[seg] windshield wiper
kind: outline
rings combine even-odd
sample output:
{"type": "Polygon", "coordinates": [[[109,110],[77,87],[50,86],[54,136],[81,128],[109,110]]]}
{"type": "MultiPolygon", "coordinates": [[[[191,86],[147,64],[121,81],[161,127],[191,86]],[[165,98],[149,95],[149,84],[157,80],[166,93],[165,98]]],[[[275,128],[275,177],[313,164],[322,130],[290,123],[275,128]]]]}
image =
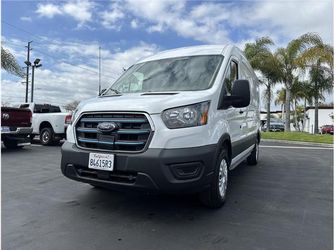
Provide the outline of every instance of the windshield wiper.
{"type": "MultiPolygon", "coordinates": [[[[115,89],[113,89],[111,88],[107,90],[106,93],[110,91],[112,91],[116,94],[119,95],[123,94],[121,92],[115,89]]],[[[111,96],[109,95],[103,94],[102,96],[111,96]]]]}

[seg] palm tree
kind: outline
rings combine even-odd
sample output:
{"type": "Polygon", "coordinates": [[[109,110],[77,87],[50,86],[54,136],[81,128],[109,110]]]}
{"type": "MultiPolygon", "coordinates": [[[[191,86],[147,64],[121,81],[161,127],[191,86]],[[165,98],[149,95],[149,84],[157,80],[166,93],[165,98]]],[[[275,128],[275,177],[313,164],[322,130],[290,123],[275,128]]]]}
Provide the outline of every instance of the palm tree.
{"type": "Polygon", "coordinates": [[[298,80],[297,76],[294,80],[294,82],[291,89],[291,99],[292,105],[290,105],[292,108],[294,114],[293,115],[294,125],[295,129],[299,128],[298,124],[297,109],[298,102],[301,98],[303,94],[302,83],[298,80]]]}
{"type": "Polygon", "coordinates": [[[282,115],[282,119],[285,117],[283,116],[285,107],[284,108],[285,104],[286,96],[286,92],[284,88],[280,89],[282,90],[277,90],[276,93],[276,97],[275,102],[274,100],[275,105],[280,105],[281,107],[282,115]]]}
{"type": "Polygon", "coordinates": [[[329,74],[333,80],[334,73],[333,68],[334,60],[334,51],[333,46],[324,43],[320,40],[316,45],[310,48],[306,51],[304,53],[303,57],[299,58],[298,64],[303,68],[301,69],[309,68],[313,68],[318,62],[319,59],[321,63],[319,67],[329,74]]]}
{"type": "MultiPolygon", "coordinates": [[[[297,105],[300,100],[304,100],[304,108],[303,106],[304,114],[303,124],[304,126],[304,122],[306,113],[306,108],[307,102],[311,103],[311,95],[312,95],[309,84],[311,84],[307,81],[299,81],[298,77],[295,77],[293,85],[291,91],[291,95],[292,107],[294,114],[294,126],[300,131],[299,121],[302,119],[299,119],[300,115],[298,114],[301,108],[297,105]]],[[[304,130],[304,127],[302,127],[302,130],[304,130]]]]}
{"type": "Polygon", "coordinates": [[[310,84],[309,89],[310,97],[314,98],[315,113],[314,128],[314,133],[318,134],[318,115],[319,99],[323,99],[323,93],[332,91],[333,87],[334,71],[333,73],[334,53],[333,46],[326,44],[320,39],[315,46],[307,49],[304,53],[303,57],[300,58],[298,63],[300,64],[303,70],[310,69],[310,84]]]}
{"type": "Polygon", "coordinates": [[[313,90],[309,81],[300,81],[297,88],[297,93],[294,94],[297,95],[297,98],[303,99],[303,118],[302,129],[300,130],[304,131],[306,118],[307,118],[306,112],[307,104],[312,105],[313,100],[313,90]]]}
{"type": "Polygon", "coordinates": [[[314,99],[315,112],[314,129],[314,133],[317,134],[319,133],[318,122],[318,117],[319,99],[323,99],[322,93],[331,91],[333,87],[333,79],[328,72],[326,72],[324,68],[321,65],[320,60],[319,60],[316,66],[313,67],[310,71],[310,79],[311,87],[314,99]]]}
{"type": "Polygon", "coordinates": [[[298,38],[293,40],[288,44],[286,48],[278,48],[275,54],[279,61],[279,67],[282,72],[282,79],[285,86],[286,91],[285,110],[285,131],[290,132],[290,113],[291,95],[291,91],[294,81],[296,71],[305,66],[301,63],[305,62],[307,57],[310,52],[310,48],[317,45],[322,44],[322,39],[316,34],[312,33],[308,33],[303,35],[298,38]]]}
{"type": "Polygon", "coordinates": [[[266,89],[264,92],[264,98],[267,105],[267,132],[270,128],[270,105],[272,97],[272,86],[281,79],[281,72],[279,67],[279,63],[277,59],[270,50],[269,46],[274,44],[272,40],[268,37],[263,37],[256,40],[255,43],[247,43],[245,46],[245,54],[251,65],[255,69],[261,72],[265,79],[260,81],[260,83],[265,85],[266,89]]]}
{"type": "Polygon", "coordinates": [[[22,77],[24,76],[24,73],[22,69],[17,62],[15,58],[9,51],[5,49],[1,46],[1,68],[12,74],[17,76],[22,77]]]}

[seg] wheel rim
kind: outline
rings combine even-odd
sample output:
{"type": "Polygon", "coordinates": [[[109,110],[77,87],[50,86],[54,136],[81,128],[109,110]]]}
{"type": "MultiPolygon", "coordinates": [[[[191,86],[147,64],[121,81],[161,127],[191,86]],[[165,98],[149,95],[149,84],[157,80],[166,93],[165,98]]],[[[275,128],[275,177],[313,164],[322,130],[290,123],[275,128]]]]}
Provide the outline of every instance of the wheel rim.
{"type": "Polygon", "coordinates": [[[219,180],[218,178],[219,184],[219,190],[221,197],[225,197],[227,186],[228,171],[228,167],[225,159],[222,159],[221,164],[220,162],[219,173],[219,180]]]}
{"type": "Polygon", "coordinates": [[[258,160],[259,154],[259,145],[260,144],[256,143],[256,162],[258,160]]]}
{"type": "Polygon", "coordinates": [[[42,136],[43,143],[44,142],[48,142],[50,137],[49,132],[45,131],[42,136]]]}

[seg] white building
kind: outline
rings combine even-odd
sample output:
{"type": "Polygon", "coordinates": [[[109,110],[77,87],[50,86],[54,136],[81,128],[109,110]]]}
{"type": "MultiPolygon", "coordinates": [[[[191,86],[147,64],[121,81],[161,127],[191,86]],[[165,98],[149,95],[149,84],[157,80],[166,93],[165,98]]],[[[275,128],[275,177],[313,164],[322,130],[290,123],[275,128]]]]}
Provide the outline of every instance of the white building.
{"type": "MultiPolygon", "coordinates": [[[[320,127],[324,125],[333,125],[334,121],[334,111],[332,107],[319,107],[318,118],[319,131],[320,131],[320,127]]],[[[315,111],[314,107],[307,107],[306,110],[306,118],[304,122],[305,123],[304,130],[305,132],[312,133],[314,132],[314,127],[315,111]]]]}

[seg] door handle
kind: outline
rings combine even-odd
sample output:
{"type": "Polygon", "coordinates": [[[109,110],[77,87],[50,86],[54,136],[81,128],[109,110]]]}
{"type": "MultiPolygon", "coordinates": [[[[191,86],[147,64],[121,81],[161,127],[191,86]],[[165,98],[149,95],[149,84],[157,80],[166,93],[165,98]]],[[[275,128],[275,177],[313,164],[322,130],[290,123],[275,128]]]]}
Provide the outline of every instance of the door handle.
{"type": "Polygon", "coordinates": [[[239,110],[239,114],[243,114],[245,112],[243,110],[239,110]]]}

